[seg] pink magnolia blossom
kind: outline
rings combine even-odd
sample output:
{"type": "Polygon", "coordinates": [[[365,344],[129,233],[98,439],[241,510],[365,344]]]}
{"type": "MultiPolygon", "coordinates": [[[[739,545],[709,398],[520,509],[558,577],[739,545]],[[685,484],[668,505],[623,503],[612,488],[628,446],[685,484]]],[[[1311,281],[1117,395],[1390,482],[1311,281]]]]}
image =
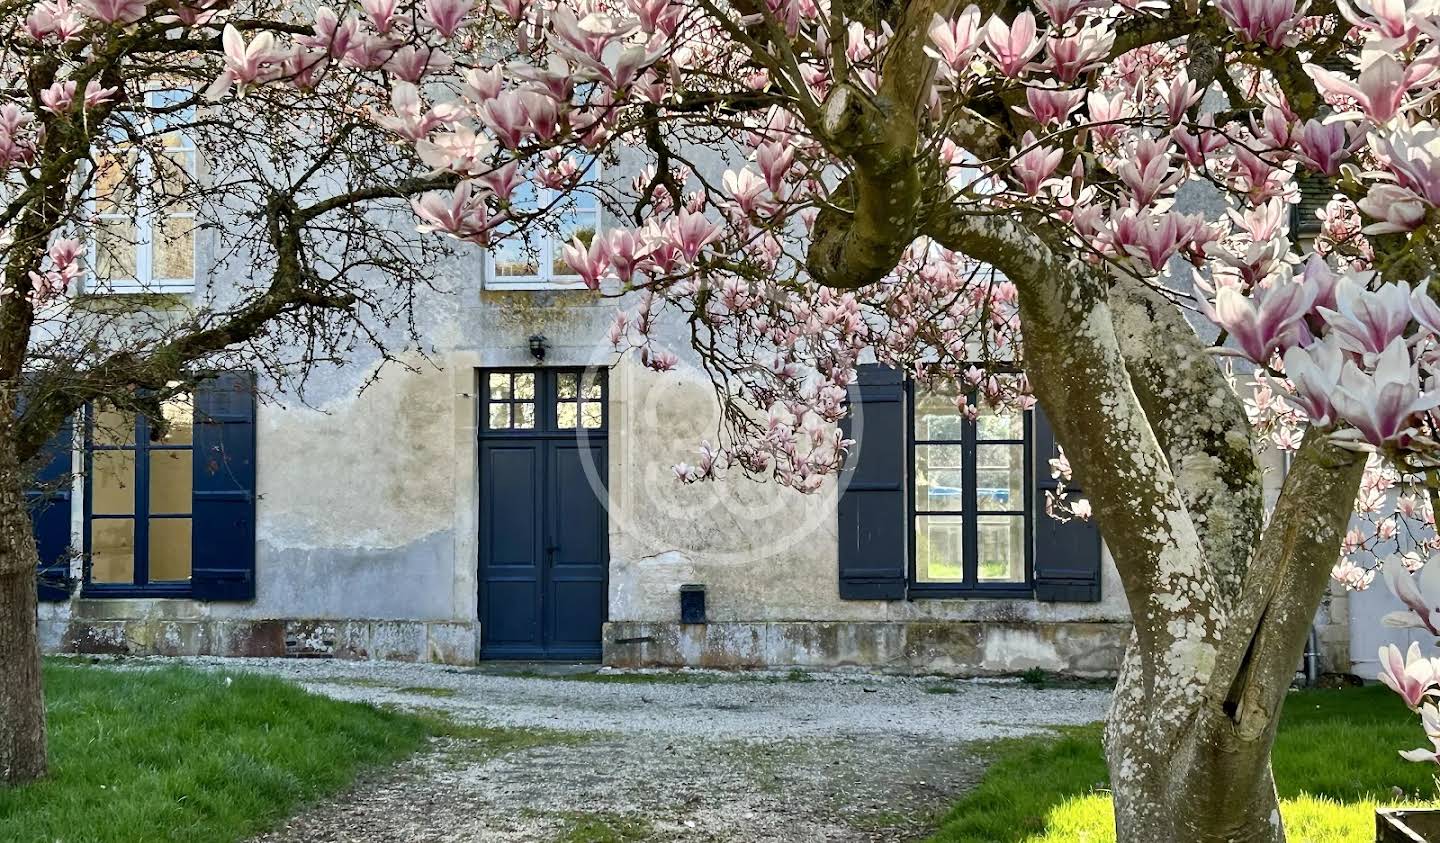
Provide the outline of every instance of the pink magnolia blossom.
{"type": "Polygon", "coordinates": [[[270,32],[262,32],[247,44],[241,34],[233,25],[227,24],[223,30],[222,39],[225,69],[205,93],[208,99],[217,100],[225,95],[233,87],[237,85],[242,96],[247,88],[270,81],[279,75],[286,53],[277,47],[274,37],[270,32]]]}
{"type": "Polygon", "coordinates": [[[1052,36],[1047,43],[1048,56],[1043,66],[1054,74],[1058,80],[1065,83],[1073,83],[1083,74],[1100,66],[1108,59],[1114,44],[1114,30],[1106,23],[1086,24],[1073,34],[1064,36],[1052,36]]]}
{"type": "Polygon", "coordinates": [[[1440,406],[1440,394],[1433,392],[1427,395],[1421,389],[1418,375],[1403,337],[1396,337],[1378,357],[1373,372],[1365,372],[1353,359],[1345,362],[1338,388],[1332,394],[1332,402],[1337,414],[1354,427],[1356,433],[1371,445],[1380,446],[1411,437],[1414,415],[1440,406]]]}
{"type": "Polygon", "coordinates": [[[1314,290],[1305,284],[1287,280],[1277,280],[1271,287],[1258,289],[1253,297],[1247,297],[1233,286],[1222,286],[1216,291],[1215,310],[1217,321],[1226,329],[1249,360],[1265,365],[1277,350],[1283,351],[1298,343],[1303,329],[1301,321],[1313,303],[1314,290]]]}
{"type": "Polygon", "coordinates": [[[997,67],[1005,76],[1013,78],[1022,74],[1032,59],[1044,45],[1044,39],[1037,36],[1036,21],[1032,12],[1024,11],[1017,15],[1008,27],[998,16],[993,16],[987,21],[985,29],[985,43],[997,67]]]}
{"type": "Polygon", "coordinates": [[[1299,147],[1295,157],[1311,169],[1329,176],[1338,175],[1340,164],[1349,159],[1357,146],[1363,142],[1363,138],[1351,140],[1344,122],[1323,122],[1312,118],[1302,126],[1296,137],[1299,147]]]}
{"type": "Polygon", "coordinates": [[[953,72],[961,71],[969,64],[979,44],[980,12],[976,5],[972,4],[953,20],[947,20],[935,14],[928,34],[933,47],[927,47],[925,52],[941,60],[953,72]]]}
{"type": "Polygon", "coordinates": [[[1156,138],[1143,138],[1138,141],[1132,155],[1119,168],[1118,176],[1130,191],[1134,206],[1141,208],[1151,205],[1157,198],[1177,185],[1185,175],[1183,171],[1171,167],[1169,150],[1170,144],[1169,135],[1156,138]]]}
{"type": "Polygon", "coordinates": [[[1390,555],[1383,561],[1382,570],[1385,581],[1391,593],[1407,607],[1406,611],[1394,612],[1386,615],[1382,620],[1385,625],[1396,628],[1420,627],[1440,637],[1440,630],[1437,631],[1435,613],[1440,610],[1440,565],[1424,564],[1418,577],[1412,577],[1399,555],[1390,555]]]}
{"type": "Polygon", "coordinates": [[[1297,12],[1295,0],[1217,0],[1217,7],[1228,24],[1245,41],[1263,44],[1274,49],[1284,46],[1293,28],[1303,15],[1303,10],[1297,12]]]}
{"type": "Polygon", "coordinates": [[[490,217],[482,194],[474,194],[471,181],[463,181],[451,192],[436,191],[428,193],[412,201],[413,210],[422,221],[416,228],[422,232],[440,232],[457,239],[483,242],[484,238],[499,221],[490,217]]]}
{"type": "Polygon", "coordinates": [[[1063,149],[1039,145],[1032,132],[1027,131],[1023,137],[1019,148],[1012,150],[1012,169],[1028,196],[1036,196],[1044,182],[1055,172],[1063,156],[1063,149]]]}
{"type": "Polygon", "coordinates": [[[36,41],[45,41],[52,38],[61,43],[68,41],[81,33],[85,26],[85,20],[78,10],[72,7],[68,0],[51,0],[36,5],[27,17],[25,24],[26,33],[36,41]]]}
{"type": "Polygon", "coordinates": [[[1368,289],[1363,276],[1348,274],[1340,278],[1335,289],[1336,303],[1335,309],[1321,307],[1316,310],[1329,325],[1342,347],[1357,353],[1378,354],[1403,334],[1411,317],[1409,300],[1410,289],[1402,283],[1388,283],[1375,290],[1368,289]]]}
{"type": "Polygon", "coordinates": [[[388,33],[393,23],[399,0],[360,0],[360,6],[370,24],[378,34],[384,35],[388,33]]]}
{"type": "Polygon", "coordinates": [[[1054,26],[1061,27],[1088,11],[1095,9],[1103,9],[1107,4],[1106,0],[1037,0],[1037,4],[1041,7],[1054,26]]]}
{"type": "Polygon", "coordinates": [[[595,290],[599,288],[600,279],[610,267],[610,259],[606,238],[594,235],[588,245],[576,235],[570,243],[564,246],[562,256],[568,266],[579,276],[586,287],[595,290]]]}
{"type": "Polygon", "coordinates": [[[1366,195],[1357,204],[1359,210],[1377,221],[1364,227],[1362,231],[1367,234],[1401,233],[1413,231],[1425,221],[1427,209],[1421,198],[1407,188],[1387,183],[1376,183],[1371,185],[1366,195]]]}
{"type": "Polygon", "coordinates": [[[152,0],[81,0],[80,9],[83,14],[106,24],[129,24],[137,22],[146,15],[148,6],[152,0]]]}
{"type": "Polygon", "coordinates": [[[1027,115],[1043,126],[1064,122],[1085,98],[1086,92],[1084,88],[1066,89],[1034,86],[1026,88],[1027,109],[1017,109],[1019,113],[1027,115]]]}
{"type": "Polygon", "coordinates": [[[1421,748],[1403,751],[1399,753],[1407,761],[1440,763],[1440,708],[1431,703],[1424,703],[1420,709],[1422,724],[1427,737],[1433,745],[1430,749],[1421,748]]]}
{"type": "Polygon", "coordinates": [[[1440,681],[1440,665],[1434,659],[1423,657],[1418,642],[1411,642],[1407,652],[1402,656],[1400,649],[1392,644],[1382,646],[1379,651],[1380,672],[1376,678],[1400,696],[1411,710],[1418,710],[1422,701],[1435,690],[1436,683],[1440,681]]]}
{"type": "Polygon", "coordinates": [[[1335,342],[1327,338],[1303,348],[1296,346],[1284,351],[1283,360],[1286,377],[1294,386],[1294,394],[1285,396],[1288,402],[1304,413],[1310,424],[1320,427],[1328,426],[1336,419],[1330,396],[1338,387],[1345,360],[1343,352],[1335,342]]]}
{"type": "Polygon", "coordinates": [[[723,233],[720,227],[706,218],[703,213],[681,210],[678,215],[670,220],[665,227],[666,239],[672,243],[687,263],[694,263],[701,250],[706,246],[722,237],[723,233]]]}
{"type": "Polygon", "coordinates": [[[1182,69],[1167,86],[1160,87],[1159,93],[1171,125],[1178,125],[1191,107],[1198,103],[1203,93],[1193,80],[1189,79],[1187,71],[1182,69]]]}
{"type": "Polygon", "coordinates": [[[465,21],[465,19],[474,7],[474,0],[425,0],[424,10],[420,18],[434,30],[447,40],[453,38],[465,21]]]}
{"type": "Polygon", "coordinates": [[[1429,121],[1419,121],[1411,125],[1399,122],[1388,132],[1372,136],[1371,146],[1382,158],[1384,166],[1395,178],[1398,185],[1411,191],[1432,206],[1440,206],[1440,127],[1429,121]]]}
{"type": "Polygon", "coordinates": [[[1406,93],[1418,82],[1434,70],[1433,66],[1419,62],[1407,68],[1390,55],[1381,54],[1369,63],[1354,82],[1335,72],[1314,64],[1305,64],[1305,68],[1320,89],[1329,94],[1349,97],[1355,100],[1366,117],[1378,124],[1387,123],[1399,113],[1406,93]]]}
{"type": "Polygon", "coordinates": [[[611,264],[618,278],[623,282],[630,282],[638,270],[647,263],[648,254],[653,250],[653,246],[643,233],[627,229],[613,229],[607,236],[607,249],[611,264]]]}

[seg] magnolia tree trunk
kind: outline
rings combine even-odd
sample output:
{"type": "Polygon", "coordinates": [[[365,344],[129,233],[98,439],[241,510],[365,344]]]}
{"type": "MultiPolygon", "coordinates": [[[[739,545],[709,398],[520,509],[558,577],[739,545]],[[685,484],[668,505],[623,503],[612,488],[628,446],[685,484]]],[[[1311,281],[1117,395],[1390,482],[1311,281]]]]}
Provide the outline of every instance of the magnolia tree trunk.
{"type": "Polygon", "coordinates": [[[0,444],[0,784],[19,784],[46,774],[46,731],[37,634],[36,547],[20,482],[20,468],[11,449],[0,444]]]}
{"type": "Polygon", "coordinates": [[[1090,264],[1061,242],[1053,243],[1016,219],[945,214],[943,207],[929,223],[928,234],[1001,270],[1018,288],[1026,373],[1089,500],[1122,580],[1134,627],[1105,734],[1119,840],[1129,843],[1284,840],[1269,760],[1275,727],[1352,513],[1365,457],[1332,445],[1323,431],[1311,431],[1295,454],[1278,501],[1266,518],[1256,444],[1243,405],[1207,347],[1172,302],[1147,284],[1090,264]]]}

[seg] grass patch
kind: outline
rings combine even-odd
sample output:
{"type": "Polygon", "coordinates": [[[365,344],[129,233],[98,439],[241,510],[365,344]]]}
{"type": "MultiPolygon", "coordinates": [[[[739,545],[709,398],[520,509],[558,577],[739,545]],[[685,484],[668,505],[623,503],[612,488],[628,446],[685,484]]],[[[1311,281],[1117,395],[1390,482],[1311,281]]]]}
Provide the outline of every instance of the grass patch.
{"type": "Polygon", "coordinates": [[[437,698],[447,698],[456,696],[459,692],[455,689],[451,688],[420,686],[409,686],[395,689],[395,693],[426,696],[437,698]]]}
{"type": "Polygon", "coordinates": [[[958,692],[957,687],[951,684],[933,683],[923,687],[923,692],[930,694],[954,694],[958,692]]]}
{"type": "Polygon", "coordinates": [[[558,839],[559,843],[628,843],[645,839],[652,834],[651,824],[644,817],[603,813],[576,813],[564,815],[568,825],[558,839]]]}
{"type": "MultiPolygon", "coordinates": [[[[1310,843],[1337,843],[1373,839],[1375,806],[1396,803],[1396,787],[1412,802],[1434,798],[1436,789],[1432,766],[1405,762],[1396,751],[1426,744],[1418,719],[1404,708],[1397,695],[1382,687],[1292,692],[1285,704],[1273,754],[1273,766],[1290,839],[1310,843]]],[[[1113,818],[1101,741],[1100,725],[1063,729],[1057,737],[1037,737],[999,741],[984,747],[994,761],[979,786],[953,806],[932,841],[947,843],[1110,843],[1114,841],[1113,818]]]]}
{"type": "Polygon", "coordinates": [[[426,745],[430,737],[453,738],[453,752],[488,756],[570,739],[568,733],[539,730],[505,729],[457,722],[445,715],[333,700],[272,677],[202,671],[178,666],[149,670],[121,669],[48,659],[44,668],[50,742],[51,775],[43,781],[0,792],[0,839],[9,843],[148,843],[155,841],[222,843],[244,839],[269,828],[307,803],[347,788],[362,771],[395,763],[426,745]]]}

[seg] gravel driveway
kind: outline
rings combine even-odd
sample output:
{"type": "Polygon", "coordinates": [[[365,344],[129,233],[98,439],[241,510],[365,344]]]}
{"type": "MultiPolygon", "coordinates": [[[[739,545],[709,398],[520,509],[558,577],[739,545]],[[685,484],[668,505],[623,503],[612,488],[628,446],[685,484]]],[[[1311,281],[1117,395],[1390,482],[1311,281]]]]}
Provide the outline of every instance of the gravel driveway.
{"type": "Polygon", "coordinates": [[[1087,723],[1103,718],[1109,693],[1091,688],[1038,689],[1015,681],[961,681],[850,674],[593,673],[594,668],[489,671],[432,666],[326,661],[193,659],[194,664],[222,670],[252,670],[276,674],[333,697],[441,711],[456,720],[535,731],[525,745],[500,755],[472,752],[464,740],[442,739],[400,768],[371,778],[340,797],[308,810],[256,843],[438,843],[442,841],[786,841],[884,841],[922,838],[953,799],[975,783],[984,767],[971,742],[1034,732],[1051,725],[1087,723]]]}

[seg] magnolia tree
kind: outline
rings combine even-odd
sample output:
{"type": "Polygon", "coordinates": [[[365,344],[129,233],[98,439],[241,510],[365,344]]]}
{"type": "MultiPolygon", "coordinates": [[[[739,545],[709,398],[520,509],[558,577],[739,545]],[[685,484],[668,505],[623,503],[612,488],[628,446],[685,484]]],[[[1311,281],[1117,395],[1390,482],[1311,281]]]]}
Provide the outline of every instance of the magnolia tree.
{"type": "MultiPolygon", "coordinates": [[[[434,186],[412,203],[421,231],[488,248],[517,243],[584,191],[608,209],[605,232],[572,241],[563,257],[588,285],[632,297],[612,333],[616,346],[661,371],[679,362],[654,336],[664,319],[682,319],[725,404],[722,435],[675,473],[692,483],[734,469],[810,492],[835,472],[848,445],[835,430],[859,361],[870,357],[952,390],[959,408],[1043,406],[1066,453],[1054,470],[1083,479],[1086,501],[1048,500],[1056,517],[1097,517],[1120,574],[1135,624],[1106,734],[1120,840],[1283,840],[1268,756],[1280,708],[1329,578],[1366,586],[1382,558],[1411,610],[1396,621],[1429,625],[1437,600],[1409,578],[1433,550],[1440,313],[1431,285],[1440,194],[1440,129],[1427,120],[1440,79],[1440,20],[1424,5],[1234,0],[1043,0],[1030,4],[846,0],[372,0],[322,7],[168,0],[56,1],[7,7],[12,75],[0,145],[14,188],[0,363],[11,383],[20,376],[34,303],[69,286],[79,260],[71,191],[112,115],[131,109],[151,79],[196,80],[198,119],[237,127],[267,108],[290,109],[272,144],[312,154],[384,132],[379,175],[360,153],[302,168],[295,196],[261,196],[262,264],[278,282],[314,272],[294,228],[337,209],[370,221],[376,201],[434,186]],[[1298,242],[1287,221],[1300,178],[1329,195],[1313,242],[1298,242]],[[1266,516],[1257,453],[1266,447],[1290,452],[1283,491],[1266,516]],[[558,200],[548,208],[527,201],[538,184],[558,200]],[[720,176],[703,166],[718,153],[732,165],[720,176]]],[[[27,455],[49,422],[0,437],[1,468],[27,455]]],[[[13,499],[4,534],[15,558],[32,554],[13,499]]],[[[322,280],[386,266],[331,259],[322,280]]],[[[76,389],[46,417],[52,422],[92,393],[76,389]]],[[[204,352],[248,337],[221,335],[199,345],[204,352]]]]}

